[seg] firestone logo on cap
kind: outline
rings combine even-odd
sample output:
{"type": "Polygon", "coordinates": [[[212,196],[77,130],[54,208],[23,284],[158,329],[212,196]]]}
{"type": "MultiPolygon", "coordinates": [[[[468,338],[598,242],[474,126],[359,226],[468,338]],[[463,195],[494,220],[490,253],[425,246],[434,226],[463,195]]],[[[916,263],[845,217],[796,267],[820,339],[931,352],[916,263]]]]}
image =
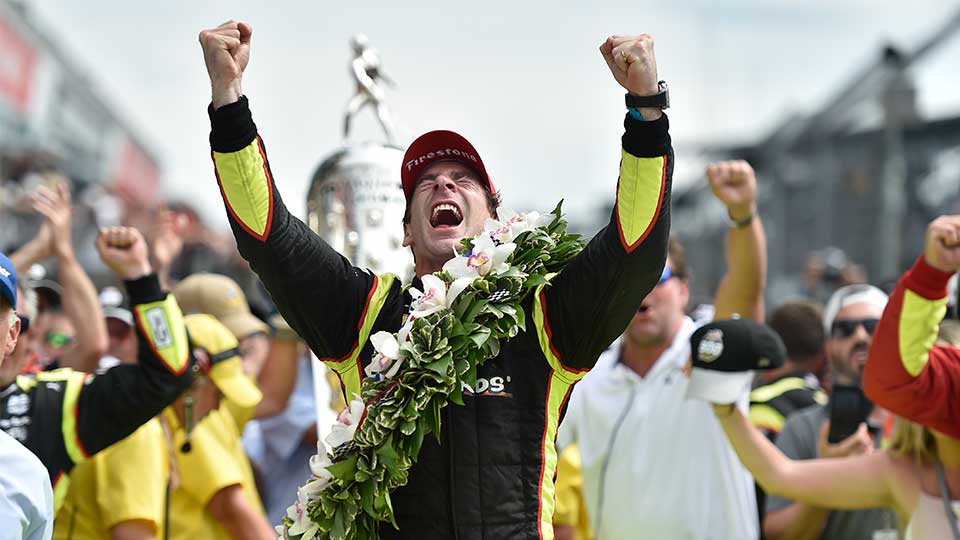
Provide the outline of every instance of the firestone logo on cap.
{"type": "Polygon", "coordinates": [[[441,160],[445,157],[464,158],[469,159],[475,163],[479,163],[479,157],[464,150],[446,148],[428,152],[406,162],[406,167],[407,171],[411,171],[414,166],[422,164],[426,161],[429,162],[436,160],[441,160]]]}

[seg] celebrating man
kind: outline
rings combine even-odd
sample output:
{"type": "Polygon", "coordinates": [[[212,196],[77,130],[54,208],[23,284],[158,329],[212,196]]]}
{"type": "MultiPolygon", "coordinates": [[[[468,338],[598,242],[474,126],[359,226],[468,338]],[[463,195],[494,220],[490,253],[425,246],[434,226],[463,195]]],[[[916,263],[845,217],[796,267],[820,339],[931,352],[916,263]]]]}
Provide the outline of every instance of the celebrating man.
{"type": "MultiPolygon", "coordinates": [[[[392,507],[400,531],[387,524],[379,529],[382,538],[552,538],[553,482],[557,459],[554,437],[570,390],[594,364],[599,354],[619,335],[662,273],[669,231],[670,180],[673,167],[667,117],[662,114],[666,87],[658,83],[650,35],[608,37],[599,49],[618,83],[628,91],[628,101],[634,105],[625,119],[620,174],[610,223],[547,287],[541,286],[523,301],[526,331],[502,345],[498,355],[477,368],[478,389],[486,379],[491,391],[465,392],[465,405],[444,408],[439,440],[425,439],[406,485],[394,492],[392,507]]],[[[239,249],[264,282],[285,319],[339,376],[347,398],[359,393],[363,371],[374,349],[367,339],[378,330],[397,331],[411,300],[394,275],[375,275],[353,266],[288,212],[277,191],[260,137],[241,89],[242,74],[250,58],[251,26],[231,21],[199,34],[212,86],[211,143],[217,178],[239,249]]],[[[494,217],[500,199],[476,149],[463,136],[447,131],[432,131],[413,141],[400,165],[407,210],[404,222],[404,243],[413,250],[418,278],[441,269],[464,237],[480,234],[486,219],[494,217]]]]}

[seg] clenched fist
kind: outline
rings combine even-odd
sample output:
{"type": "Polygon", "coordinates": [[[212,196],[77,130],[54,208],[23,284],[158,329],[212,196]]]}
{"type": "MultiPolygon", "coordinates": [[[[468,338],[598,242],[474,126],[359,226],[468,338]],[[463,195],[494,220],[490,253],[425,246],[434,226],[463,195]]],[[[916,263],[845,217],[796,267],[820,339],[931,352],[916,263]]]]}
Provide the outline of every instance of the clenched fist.
{"type": "Polygon", "coordinates": [[[716,162],[707,166],[706,173],[707,179],[714,196],[727,207],[730,218],[736,221],[740,221],[747,218],[755,212],[756,192],[756,177],[753,169],[746,161],[740,160],[716,162]]]}
{"type": "Polygon", "coordinates": [[[101,229],[96,240],[96,248],[103,262],[120,277],[125,280],[132,280],[140,278],[152,273],[152,268],[149,261],[146,243],[142,235],[137,229],[130,227],[107,227],[101,229]]]}
{"type": "Polygon", "coordinates": [[[212,100],[214,108],[236,102],[242,95],[242,75],[249,61],[252,29],[248,24],[230,20],[215,28],[200,32],[199,38],[212,88],[212,100]]]}
{"type": "MultiPolygon", "coordinates": [[[[649,96],[659,93],[656,63],[653,48],[653,38],[646,34],[626,36],[616,35],[608,37],[600,47],[600,51],[617,82],[630,93],[639,96],[649,96]]],[[[652,109],[643,109],[641,113],[645,120],[653,120],[660,117],[662,111],[656,107],[652,109]]]]}
{"type": "Polygon", "coordinates": [[[957,272],[960,268],[960,215],[940,216],[929,224],[925,239],[924,258],[928,264],[944,272],[957,272]]]}

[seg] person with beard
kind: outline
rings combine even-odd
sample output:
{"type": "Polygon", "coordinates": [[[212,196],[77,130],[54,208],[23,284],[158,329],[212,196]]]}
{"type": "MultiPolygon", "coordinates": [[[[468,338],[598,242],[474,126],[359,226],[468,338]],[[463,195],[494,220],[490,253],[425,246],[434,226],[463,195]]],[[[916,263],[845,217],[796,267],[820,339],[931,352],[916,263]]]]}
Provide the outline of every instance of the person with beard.
{"type": "MultiPolygon", "coordinates": [[[[842,287],[831,296],[824,311],[824,328],[827,333],[826,350],[833,388],[840,386],[860,386],[873,334],[887,301],[887,295],[872,285],[859,284],[842,287]]],[[[777,496],[768,496],[762,532],[768,540],[794,540],[819,538],[825,540],[872,540],[879,534],[896,534],[896,517],[890,510],[879,508],[860,510],[831,510],[777,496]]],[[[883,408],[874,407],[866,423],[861,425],[855,433],[835,444],[828,442],[830,406],[818,404],[799,411],[789,417],[776,439],[776,447],[791,460],[802,460],[870,454],[880,446],[882,429],[888,425],[889,415],[883,408]]]]}
{"type": "MultiPolygon", "coordinates": [[[[505,381],[503,392],[465,392],[464,405],[444,407],[439,437],[425,438],[404,486],[392,493],[392,508],[399,530],[389,523],[380,524],[380,538],[506,538],[528,540],[552,536],[556,460],[555,435],[569,391],[594,364],[600,353],[620,334],[661,275],[669,233],[670,187],[673,159],[666,115],[666,84],[658,82],[651,36],[608,36],[599,49],[616,82],[628,92],[622,144],[611,153],[620,161],[620,179],[609,186],[618,193],[609,224],[546,286],[540,286],[523,300],[525,331],[502,343],[498,354],[477,369],[478,379],[505,381]]],[[[242,93],[242,76],[250,58],[252,28],[232,20],[199,36],[212,88],[210,145],[218,184],[239,251],[266,286],[284,319],[339,376],[347,398],[359,394],[365,367],[371,364],[373,348],[368,338],[378,331],[397,331],[413,299],[393,274],[380,275],[355,267],[289,212],[277,189],[247,98],[242,93]]],[[[410,145],[400,166],[407,211],[403,221],[404,245],[412,249],[415,261],[414,287],[422,288],[421,277],[441,270],[463,238],[481,234],[485,220],[495,217],[500,198],[477,151],[463,136],[439,129],[422,135],[410,145]]]]}
{"type": "MultiPolygon", "coordinates": [[[[671,238],[667,264],[657,286],[637,306],[636,312],[620,341],[602,354],[595,368],[573,392],[557,441],[563,447],[576,442],[580,450],[584,498],[596,539],[652,538],[658,539],[756,540],[759,528],[753,482],[728,443],[708,403],[685,399],[689,379],[683,375],[691,352],[689,338],[700,325],[684,314],[689,295],[687,262],[680,243],[671,238]]],[[[730,216],[726,247],[727,270],[715,294],[716,319],[737,316],[762,320],[766,261],[764,230],[756,211],[756,176],[751,166],[743,160],[711,164],[706,170],[709,186],[730,216]]],[[[749,395],[745,386],[739,403],[746,414],[749,395]]]]}

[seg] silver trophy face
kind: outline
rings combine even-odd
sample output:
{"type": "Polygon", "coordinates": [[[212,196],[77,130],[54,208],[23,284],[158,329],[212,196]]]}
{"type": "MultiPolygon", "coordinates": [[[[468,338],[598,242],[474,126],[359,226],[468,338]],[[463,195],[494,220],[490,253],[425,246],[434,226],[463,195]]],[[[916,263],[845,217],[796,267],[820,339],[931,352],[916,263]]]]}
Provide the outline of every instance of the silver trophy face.
{"type": "Polygon", "coordinates": [[[307,222],[309,227],[355,266],[369,269],[377,273],[394,273],[406,282],[413,277],[413,260],[410,250],[402,246],[403,234],[402,221],[405,205],[399,173],[404,152],[399,148],[378,143],[351,143],[334,153],[320,164],[312,179],[307,198],[307,222]]]}

